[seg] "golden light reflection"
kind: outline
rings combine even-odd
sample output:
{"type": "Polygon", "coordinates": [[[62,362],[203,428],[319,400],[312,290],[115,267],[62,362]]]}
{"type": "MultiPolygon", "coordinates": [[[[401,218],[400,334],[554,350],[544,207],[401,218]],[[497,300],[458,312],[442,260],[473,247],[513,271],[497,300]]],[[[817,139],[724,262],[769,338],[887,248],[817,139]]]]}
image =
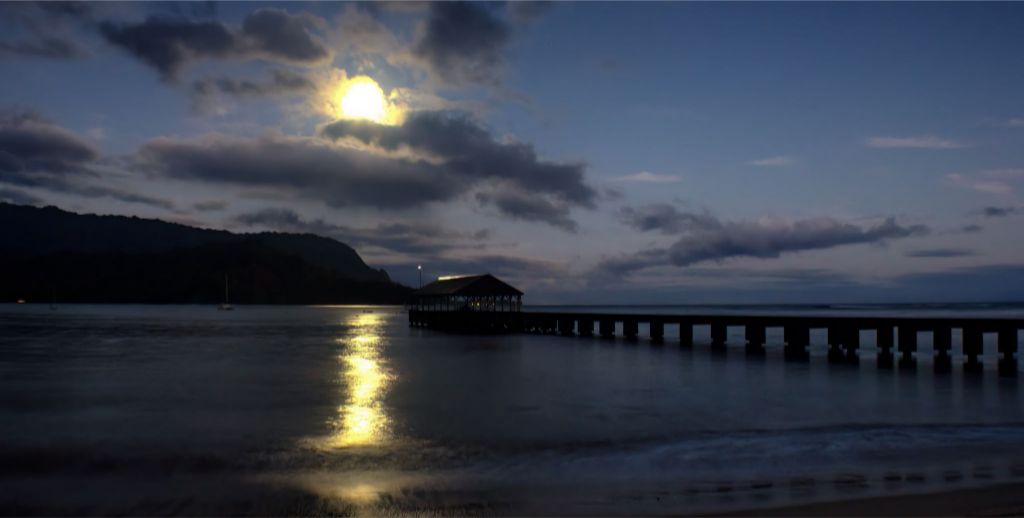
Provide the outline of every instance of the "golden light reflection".
{"type": "Polygon", "coordinates": [[[339,343],[344,348],[339,358],[342,369],[342,381],[346,389],[345,403],[338,408],[338,417],[333,423],[335,430],[327,442],[329,447],[339,448],[344,447],[376,445],[386,442],[389,436],[389,419],[382,401],[392,377],[381,354],[383,345],[383,320],[379,314],[363,313],[354,316],[349,323],[353,328],[353,335],[339,339],[339,343]]]}

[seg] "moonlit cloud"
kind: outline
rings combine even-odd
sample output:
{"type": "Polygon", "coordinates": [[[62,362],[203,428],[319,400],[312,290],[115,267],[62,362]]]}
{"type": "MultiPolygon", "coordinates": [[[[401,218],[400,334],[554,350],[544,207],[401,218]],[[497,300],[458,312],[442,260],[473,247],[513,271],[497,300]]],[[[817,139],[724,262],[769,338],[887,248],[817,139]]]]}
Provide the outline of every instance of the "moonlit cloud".
{"type": "Polygon", "coordinates": [[[867,147],[883,149],[931,149],[935,150],[952,149],[957,149],[969,147],[967,144],[954,140],[933,136],[911,136],[907,137],[870,137],[864,140],[867,147]]]}
{"type": "Polygon", "coordinates": [[[634,173],[616,178],[617,181],[647,183],[676,183],[682,180],[680,176],[668,174],[663,174],[646,171],[639,171],[641,172],[634,173]]]}

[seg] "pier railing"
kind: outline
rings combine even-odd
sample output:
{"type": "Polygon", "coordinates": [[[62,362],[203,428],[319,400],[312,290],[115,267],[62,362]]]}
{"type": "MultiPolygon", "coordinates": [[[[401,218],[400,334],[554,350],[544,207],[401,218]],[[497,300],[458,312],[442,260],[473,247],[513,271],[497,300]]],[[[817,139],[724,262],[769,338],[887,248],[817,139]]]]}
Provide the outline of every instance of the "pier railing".
{"type": "Polygon", "coordinates": [[[725,352],[729,327],[744,327],[744,345],[747,355],[764,355],[768,328],[782,328],[784,338],[783,352],[787,359],[804,360],[809,358],[810,330],[827,330],[828,359],[832,362],[859,362],[860,335],[862,331],[874,332],[879,367],[892,367],[897,355],[900,367],[914,367],[918,350],[918,333],[931,333],[935,368],[940,371],[952,368],[953,330],[961,331],[961,353],[965,357],[964,370],[977,372],[982,369],[981,358],[985,334],[996,334],[999,373],[1006,375],[1017,375],[1018,331],[1024,327],[1024,319],[955,317],[798,316],[776,315],[684,315],[535,312],[444,312],[409,310],[410,325],[453,332],[517,332],[579,336],[615,337],[617,330],[626,340],[638,340],[640,324],[647,324],[649,337],[653,343],[665,343],[665,325],[677,325],[679,330],[678,343],[685,348],[693,346],[694,326],[710,326],[710,346],[713,351],[725,352]]]}

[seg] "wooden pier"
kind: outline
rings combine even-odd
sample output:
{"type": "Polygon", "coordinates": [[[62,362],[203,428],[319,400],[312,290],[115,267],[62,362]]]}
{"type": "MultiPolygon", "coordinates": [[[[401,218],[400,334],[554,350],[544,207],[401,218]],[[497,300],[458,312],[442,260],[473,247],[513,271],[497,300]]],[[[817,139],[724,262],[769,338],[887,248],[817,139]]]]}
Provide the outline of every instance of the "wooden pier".
{"type": "Polygon", "coordinates": [[[708,326],[710,330],[710,347],[712,351],[725,352],[729,327],[743,327],[745,354],[764,355],[768,328],[783,329],[783,355],[790,360],[808,360],[811,330],[826,330],[829,362],[858,363],[862,332],[874,332],[878,366],[911,368],[916,365],[919,333],[931,333],[934,353],[933,363],[937,371],[952,370],[953,332],[960,330],[964,371],[977,372],[982,370],[981,356],[985,334],[997,334],[998,370],[1002,375],[1015,376],[1017,371],[1018,333],[1024,326],[1024,319],[952,317],[946,318],[839,316],[731,315],[682,315],[480,311],[436,311],[409,309],[410,326],[457,332],[505,332],[612,338],[618,333],[627,340],[639,340],[640,324],[646,324],[651,342],[657,344],[665,343],[665,326],[678,325],[678,344],[683,347],[693,347],[694,326],[708,326]]]}

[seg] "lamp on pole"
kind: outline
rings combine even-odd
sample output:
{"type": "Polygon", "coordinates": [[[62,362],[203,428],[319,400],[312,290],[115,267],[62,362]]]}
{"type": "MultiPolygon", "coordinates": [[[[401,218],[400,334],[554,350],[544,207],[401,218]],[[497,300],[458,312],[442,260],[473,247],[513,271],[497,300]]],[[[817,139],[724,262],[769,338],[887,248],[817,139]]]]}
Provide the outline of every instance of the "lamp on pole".
{"type": "Polygon", "coordinates": [[[419,288],[422,288],[422,265],[419,265],[417,266],[419,278],[419,288]]]}

